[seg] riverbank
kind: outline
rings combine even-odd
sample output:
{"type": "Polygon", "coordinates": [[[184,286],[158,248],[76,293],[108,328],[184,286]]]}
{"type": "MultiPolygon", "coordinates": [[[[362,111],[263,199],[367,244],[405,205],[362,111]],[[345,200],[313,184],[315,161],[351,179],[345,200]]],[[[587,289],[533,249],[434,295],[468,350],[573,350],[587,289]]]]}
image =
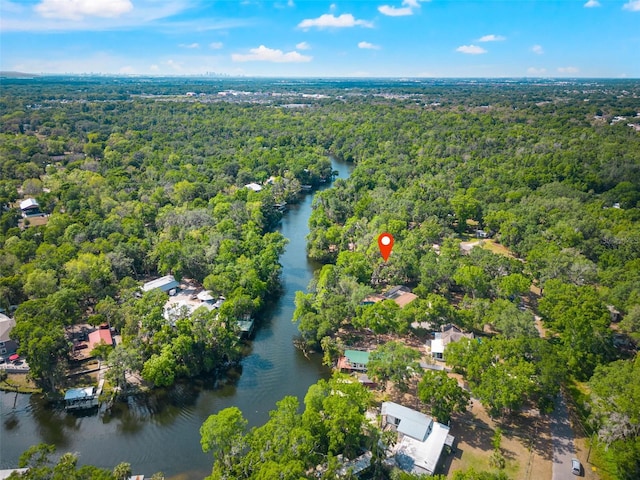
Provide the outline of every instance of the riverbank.
{"type": "Polygon", "coordinates": [[[35,383],[28,378],[26,374],[15,374],[11,373],[7,374],[7,378],[0,383],[0,391],[10,392],[26,394],[42,393],[41,389],[35,385],[35,383]]]}
{"type": "MultiPolygon", "coordinates": [[[[208,416],[233,405],[241,409],[251,428],[265,423],[269,418],[269,413],[284,396],[296,396],[301,402],[311,385],[330,376],[330,370],[322,365],[320,354],[309,353],[308,358],[292,344],[298,334],[297,325],[292,322],[296,291],[305,291],[318,265],[308,261],[306,253],[306,238],[314,193],[302,196],[299,203],[289,205],[278,229],[289,241],[280,259],[282,267],[282,292],[278,299],[266,308],[239,365],[230,369],[225,378],[203,378],[179,383],[168,389],[159,389],[143,394],[127,395],[124,399],[117,401],[107,410],[105,405],[97,412],[68,413],[60,406],[49,405],[38,395],[0,393],[0,408],[3,420],[0,425],[0,468],[8,468],[16,464],[21,453],[32,445],[43,442],[56,445],[60,451],[71,451],[80,453],[79,463],[110,467],[124,461],[130,463],[134,471],[146,472],[163,471],[167,479],[201,480],[211,473],[212,457],[201,450],[199,429],[208,416]]],[[[345,179],[350,175],[351,165],[333,160],[334,169],[340,172],[338,178],[345,179]]],[[[332,186],[327,182],[316,191],[321,191],[332,186]]]]}

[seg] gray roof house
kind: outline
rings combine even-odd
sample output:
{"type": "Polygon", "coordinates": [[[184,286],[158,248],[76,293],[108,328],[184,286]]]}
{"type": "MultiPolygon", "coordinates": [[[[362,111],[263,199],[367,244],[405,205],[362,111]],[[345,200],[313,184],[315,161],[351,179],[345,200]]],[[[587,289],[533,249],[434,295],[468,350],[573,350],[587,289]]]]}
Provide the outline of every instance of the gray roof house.
{"type": "Polygon", "coordinates": [[[452,324],[448,324],[443,326],[441,332],[434,332],[434,339],[430,341],[430,349],[432,357],[437,360],[444,360],[444,351],[447,344],[459,341],[464,338],[474,339],[474,333],[465,333],[458,327],[452,324]]]}
{"type": "Polygon", "coordinates": [[[172,289],[177,289],[181,284],[177,281],[176,281],[173,275],[167,275],[151,281],[144,284],[142,287],[143,292],[147,292],[156,289],[158,289],[168,294],[172,289]]]}
{"type": "Polygon", "coordinates": [[[10,333],[14,326],[15,328],[15,320],[9,317],[2,313],[0,313],[0,357],[7,357],[15,353],[17,349],[17,343],[10,338],[10,333]]]}
{"type": "Polygon", "coordinates": [[[40,207],[37,201],[33,198],[28,198],[22,201],[19,204],[23,217],[28,217],[34,215],[41,215],[40,207]]]}
{"type": "Polygon", "coordinates": [[[23,211],[35,208],[39,208],[39,205],[37,201],[33,198],[28,198],[22,201],[21,201],[19,205],[21,210],[23,211]]]}
{"type": "Polygon", "coordinates": [[[389,428],[398,431],[398,441],[392,448],[391,452],[392,456],[391,460],[399,468],[409,473],[433,475],[435,472],[445,445],[452,448],[454,439],[449,433],[449,427],[435,421],[425,414],[393,402],[383,402],[381,410],[382,424],[383,429],[389,428]]]}

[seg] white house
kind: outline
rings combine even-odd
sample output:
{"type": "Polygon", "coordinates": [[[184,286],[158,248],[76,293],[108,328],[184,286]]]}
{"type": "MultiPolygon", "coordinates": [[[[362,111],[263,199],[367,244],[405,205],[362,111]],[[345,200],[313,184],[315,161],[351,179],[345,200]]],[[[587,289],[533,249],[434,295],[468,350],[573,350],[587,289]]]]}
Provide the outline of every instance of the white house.
{"type": "Polygon", "coordinates": [[[453,324],[448,324],[443,326],[441,332],[434,332],[434,339],[430,341],[430,349],[432,357],[437,360],[444,361],[444,351],[447,344],[459,341],[463,338],[468,338],[473,339],[474,337],[473,333],[465,333],[453,324]]]}
{"type": "Polygon", "coordinates": [[[398,434],[398,441],[392,448],[392,460],[398,468],[410,473],[433,475],[436,471],[444,446],[453,447],[454,437],[449,434],[449,427],[435,421],[430,417],[422,413],[393,402],[384,402],[381,409],[382,429],[389,428],[396,430],[398,434]]]}

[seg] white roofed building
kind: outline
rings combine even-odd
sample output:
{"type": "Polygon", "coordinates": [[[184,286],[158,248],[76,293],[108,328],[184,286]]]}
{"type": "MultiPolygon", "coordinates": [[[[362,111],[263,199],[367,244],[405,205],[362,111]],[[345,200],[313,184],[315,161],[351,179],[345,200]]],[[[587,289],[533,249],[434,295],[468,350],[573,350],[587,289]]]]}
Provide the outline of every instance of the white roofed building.
{"type": "Polygon", "coordinates": [[[36,207],[39,208],[39,204],[38,203],[34,198],[28,198],[20,202],[20,210],[24,210],[36,207]]]}
{"type": "Polygon", "coordinates": [[[181,298],[177,300],[173,298],[164,305],[163,317],[171,324],[174,325],[180,319],[190,317],[193,313],[193,312],[199,308],[205,308],[210,311],[216,308],[213,303],[201,302],[195,302],[189,299],[181,298]]]}
{"type": "Polygon", "coordinates": [[[435,421],[430,417],[417,411],[392,402],[383,402],[381,410],[382,424],[383,429],[391,428],[398,432],[398,440],[391,450],[391,461],[399,468],[409,473],[433,475],[436,471],[443,450],[446,445],[452,448],[454,439],[449,433],[449,427],[435,421]]]}
{"type": "Polygon", "coordinates": [[[163,316],[172,326],[180,319],[189,317],[199,308],[205,308],[210,311],[220,308],[225,299],[222,297],[215,299],[209,291],[203,290],[196,294],[193,288],[188,286],[186,289],[171,297],[167,301],[164,307],[163,316]]]}
{"type": "Polygon", "coordinates": [[[247,188],[255,192],[259,192],[262,190],[262,186],[256,183],[250,183],[245,185],[245,188],[247,188]]]}
{"type": "Polygon", "coordinates": [[[168,294],[171,290],[179,288],[180,284],[172,275],[167,275],[145,283],[142,287],[143,292],[147,292],[156,289],[158,289],[168,294]]]}
{"type": "Polygon", "coordinates": [[[20,202],[19,206],[22,213],[23,217],[26,217],[34,215],[41,215],[39,203],[33,198],[28,198],[20,202]]]}

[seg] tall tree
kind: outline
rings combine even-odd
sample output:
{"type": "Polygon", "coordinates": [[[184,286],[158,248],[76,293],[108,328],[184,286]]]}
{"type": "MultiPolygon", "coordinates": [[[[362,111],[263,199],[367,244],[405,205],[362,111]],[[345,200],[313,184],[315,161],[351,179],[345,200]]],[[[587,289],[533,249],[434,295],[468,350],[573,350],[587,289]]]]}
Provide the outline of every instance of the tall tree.
{"type": "Polygon", "coordinates": [[[243,417],[242,412],[236,407],[230,407],[224,409],[213,415],[209,416],[200,428],[201,444],[203,452],[211,452],[215,459],[215,464],[219,465],[228,472],[245,446],[245,440],[244,435],[247,424],[247,420],[243,417]]]}
{"type": "Polygon", "coordinates": [[[455,379],[448,376],[446,372],[426,370],[422,378],[418,384],[417,391],[418,398],[429,407],[432,414],[441,423],[447,424],[454,413],[461,413],[465,412],[468,406],[470,395],[467,391],[460,387],[455,379]]]}
{"type": "Polygon", "coordinates": [[[370,354],[367,367],[369,375],[380,382],[383,386],[387,381],[391,380],[400,391],[407,391],[409,379],[419,371],[420,367],[418,361],[420,357],[420,353],[415,349],[405,346],[401,341],[390,341],[380,346],[370,354]]]}

